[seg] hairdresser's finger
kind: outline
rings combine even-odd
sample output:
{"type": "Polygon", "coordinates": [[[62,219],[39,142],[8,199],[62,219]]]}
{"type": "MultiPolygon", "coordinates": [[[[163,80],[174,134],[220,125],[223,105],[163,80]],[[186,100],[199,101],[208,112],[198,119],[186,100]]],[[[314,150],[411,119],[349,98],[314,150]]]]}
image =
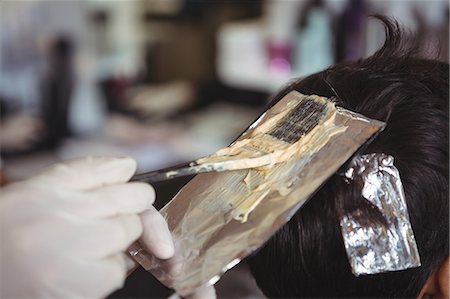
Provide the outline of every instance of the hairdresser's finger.
{"type": "Polygon", "coordinates": [[[67,188],[77,190],[89,190],[107,185],[111,185],[125,182],[129,180],[135,172],[136,168],[136,161],[129,157],[93,157],[88,157],[57,164],[31,180],[30,183],[39,182],[39,185],[55,186],[56,185],[60,188],[67,188]]]}
{"type": "MultiPolygon", "coordinates": [[[[143,231],[140,217],[134,214],[118,216],[111,218],[95,220],[89,219],[80,219],[73,217],[66,219],[66,214],[55,216],[65,221],[55,222],[61,227],[55,232],[49,232],[52,240],[56,240],[53,246],[60,251],[64,250],[69,256],[76,256],[90,259],[97,258],[104,258],[115,254],[124,252],[132,243],[139,238],[143,231]]],[[[39,240],[36,242],[43,242],[39,240]]]]}
{"type": "Polygon", "coordinates": [[[124,254],[125,261],[127,272],[127,276],[129,276],[135,270],[139,267],[139,264],[132,258],[127,254],[124,254]]]}
{"type": "Polygon", "coordinates": [[[161,259],[167,259],[171,258],[174,254],[174,247],[172,237],[167,224],[165,220],[159,212],[152,206],[150,209],[146,211],[141,214],[141,218],[144,230],[141,239],[143,245],[148,252],[161,259]]]}
{"type": "Polygon", "coordinates": [[[178,248],[177,250],[177,246],[175,243],[175,251],[172,257],[163,261],[160,263],[162,271],[167,274],[165,283],[167,286],[171,286],[174,280],[175,280],[182,275],[184,266],[185,266],[185,258],[182,253],[178,248]]]}
{"type": "Polygon", "coordinates": [[[79,198],[71,198],[68,206],[72,213],[78,216],[88,218],[103,218],[129,214],[137,214],[143,212],[151,207],[155,198],[155,191],[149,184],[135,182],[134,183],[120,184],[98,188],[88,192],[84,192],[79,198]]]}

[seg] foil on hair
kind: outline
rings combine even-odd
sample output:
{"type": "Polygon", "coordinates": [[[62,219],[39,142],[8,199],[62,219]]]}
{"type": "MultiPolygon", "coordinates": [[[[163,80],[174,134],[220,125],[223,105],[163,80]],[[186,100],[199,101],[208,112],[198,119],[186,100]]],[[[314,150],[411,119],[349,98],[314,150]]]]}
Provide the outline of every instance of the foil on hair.
{"type": "Polygon", "coordinates": [[[347,255],[354,275],[373,274],[407,269],[421,266],[418,250],[409,218],[403,187],[398,170],[394,165],[394,157],[385,154],[373,153],[355,157],[351,163],[345,174],[346,180],[363,180],[362,197],[379,210],[385,219],[387,223],[380,223],[369,219],[358,209],[341,217],[340,224],[347,255]]]}
{"type": "Polygon", "coordinates": [[[295,150],[288,153],[285,161],[259,168],[199,174],[183,187],[180,191],[160,212],[166,219],[174,240],[175,256],[167,260],[160,260],[147,253],[142,245],[138,242],[128,249],[131,256],[165,285],[172,288],[182,296],[188,296],[201,286],[214,284],[222,274],[266,242],[278,229],[282,227],[328,178],[332,176],[359,148],[379,132],[385,124],[328,103],[328,99],[312,95],[305,95],[292,91],[272,107],[235,142],[267,140],[258,148],[273,151],[279,142],[279,138],[265,138],[259,134],[282,120],[282,124],[289,123],[290,128],[283,131],[287,134],[298,134],[295,128],[302,121],[292,117],[289,112],[305,101],[326,102],[327,112],[319,117],[320,121],[315,127],[292,145],[295,150]]]}

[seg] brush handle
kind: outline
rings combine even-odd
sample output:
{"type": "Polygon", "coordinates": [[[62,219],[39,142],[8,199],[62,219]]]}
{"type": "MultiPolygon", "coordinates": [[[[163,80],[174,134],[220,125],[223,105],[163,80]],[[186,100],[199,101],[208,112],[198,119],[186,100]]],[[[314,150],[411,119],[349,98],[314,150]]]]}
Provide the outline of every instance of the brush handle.
{"type": "Polygon", "coordinates": [[[195,161],[190,163],[184,164],[148,172],[146,172],[134,175],[131,179],[131,181],[136,181],[140,182],[153,183],[173,179],[178,177],[187,176],[195,173],[196,168],[190,165],[194,165],[195,161]]]}
{"type": "Polygon", "coordinates": [[[154,171],[148,172],[143,173],[135,175],[131,178],[131,181],[137,181],[141,182],[152,183],[174,179],[175,178],[209,172],[224,171],[220,166],[224,163],[222,162],[211,163],[205,164],[199,164],[195,161],[184,164],[170,167],[154,171]]]}

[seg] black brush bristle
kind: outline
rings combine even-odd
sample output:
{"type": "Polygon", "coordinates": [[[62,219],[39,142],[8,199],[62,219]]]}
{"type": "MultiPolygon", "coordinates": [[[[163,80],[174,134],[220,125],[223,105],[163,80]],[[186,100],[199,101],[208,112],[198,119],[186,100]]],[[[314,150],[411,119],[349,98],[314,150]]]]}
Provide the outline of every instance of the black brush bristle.
{"type": "Polygon", "coordinates": [[[327,107],[326,103],[321,103],[307,98],[302,101],[289,113],[285,117],[279,121],[277,126],[268,134],[280,140],[290,143],[294,143],[300,139],[303,136],[309,133],[313,128],[317,126],[321,119],[326,113],[327,107]]]}

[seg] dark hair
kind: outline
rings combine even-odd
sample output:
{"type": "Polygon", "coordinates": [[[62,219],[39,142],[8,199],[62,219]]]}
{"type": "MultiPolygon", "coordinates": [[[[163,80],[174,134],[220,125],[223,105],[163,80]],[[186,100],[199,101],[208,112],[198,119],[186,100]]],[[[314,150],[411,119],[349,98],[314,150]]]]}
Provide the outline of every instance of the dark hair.
{"type": "Polygon", "coordinates": [[[340,216],[356,207],[366,211],[367,217],[377,217],[369,205],[361,197],[361,187],[345,183],[342,177],[335,175],[294,215],[292,219],[267,242],[264,247],[247,260],[258,285],[267,297],[416,297],[428,278],[449,255],[449,244],[448,155],[449,142],[448,127],[449,65],[441,62],[414,58],[414,50],[405,47],[402,41],[402,32],[396,22],[380,17],[386,27],[386,41],[383,47],[372,56],[362,60],[340,64],[291,84],[276,95],[272,105],[293,89],[305,94],[315,94],[328,97],[337,97],[339,105],[374,119],[385,121],[387,125],[384,131],[365,149],[363,153],[385,153],[393,156],[402,180],[411,221],[422,263],[421,267],[400,271],[356,277],[352,274],[346,254],[339,225],[340,216]]]}

